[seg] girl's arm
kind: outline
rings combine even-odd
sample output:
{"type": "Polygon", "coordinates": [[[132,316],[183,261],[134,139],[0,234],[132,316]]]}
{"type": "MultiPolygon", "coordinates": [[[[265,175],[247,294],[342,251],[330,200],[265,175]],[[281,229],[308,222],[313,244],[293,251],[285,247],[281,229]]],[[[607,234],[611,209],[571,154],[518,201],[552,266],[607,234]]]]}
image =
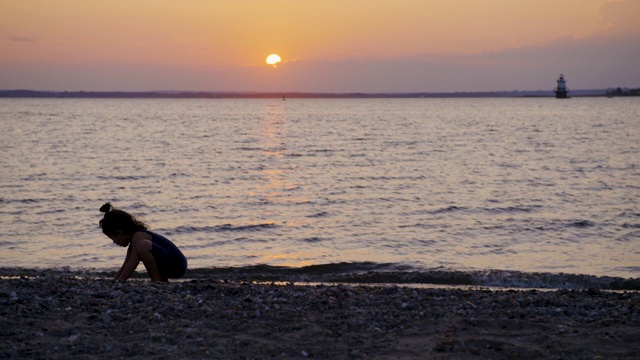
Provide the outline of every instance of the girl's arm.
{"type": "Polygon", "coordinates": [[[137,267],[140,261],[133,247],[130,247],[126,257],[125,262],[120,270],[116,275],[115,280],[127,280],[133,273],[137,267]]]}
{"type": "Polygon", "coordinates": [[[140,261],[142,261],[152,281],[159,281],[161,280],[155,259],[151,251],[153,245],[150,239],[148,239],[149,234],[142,232],[137,232],[132,236],[131,245],[131,251],[127,258],[119,277],[118,280],[127,280],[133,273],[137,267],[140,261]]]}
{"type": "Polygon", "coordinates": [[[119,270],[116,274],[114,278],[114,280],[119,280],[121,275],[123,272],[125,267],[129,261],[131,254],[131,247],[129,247],[127,251],[127,254],[123,264],[119,270]]]}

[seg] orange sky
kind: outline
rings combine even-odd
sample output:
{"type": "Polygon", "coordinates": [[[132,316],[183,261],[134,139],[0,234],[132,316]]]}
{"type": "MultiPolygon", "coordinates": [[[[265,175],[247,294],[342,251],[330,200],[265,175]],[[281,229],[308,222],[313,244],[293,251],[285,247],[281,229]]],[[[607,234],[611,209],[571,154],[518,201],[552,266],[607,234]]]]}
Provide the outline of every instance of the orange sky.
{"type": "Polygon", "coordinates": [[[125,1],[58,0],[54,1],[2,0],[0,4],[0,89],[22,88],[60,90],[180,90],[337,91],[437,91],[447,85],[447,91],[531,89],[551,87],[558,74],[563,71],[575,85],[602,87],[617,85],[639,86],[640,40],[640,0],[343,0],[339,1],[267,0],[218,1],[214,0],[147,0],[125,1]],[[267,67],[263,60],[272,52],[279,54],[284,60],[277,68],[267,67]],[[499,72],[513,71],[514,81],[491,81],[499,72]],[[539,71],[546,81],[537,83],[522,74],[539,71]],[[561,55],[562,62],[549,61],[553,54],[561,55]],[[596,74],[581,82],[585,74],[596,74]]]}

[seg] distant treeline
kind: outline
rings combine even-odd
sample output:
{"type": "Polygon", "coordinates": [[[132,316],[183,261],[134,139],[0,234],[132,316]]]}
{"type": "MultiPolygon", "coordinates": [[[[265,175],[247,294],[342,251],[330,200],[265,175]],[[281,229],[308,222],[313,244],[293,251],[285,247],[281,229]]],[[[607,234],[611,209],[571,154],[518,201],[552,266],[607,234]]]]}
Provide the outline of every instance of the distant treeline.
{"type": "MultiPolygon", "coordinates": [[[[527,91],[466,92],[447,92],[435,93],[429,92],[395,93],[314,93],[292,92],[183,92],[176,91],[140,92],[129,92],[63,91],[1,90],[0,98],[142,98],[199,99],[252,98],[382,98],[476,98],[523,97],[555,97],[554,91],[527,91]]],[[[582,96],[640,96],[640,89],[624,90],[619,88],[614,90],[609,89],[575,90],[570,91],[571,97],[582,96]]]]}
{"type": "Polygon", "coordinates": [[[615,96],[640,96],[640,88],[634,89],[630,89],[618,87],[619,88],[613,89],[608,89],[606,93],[606,95],[610,97],[615,96]]]}

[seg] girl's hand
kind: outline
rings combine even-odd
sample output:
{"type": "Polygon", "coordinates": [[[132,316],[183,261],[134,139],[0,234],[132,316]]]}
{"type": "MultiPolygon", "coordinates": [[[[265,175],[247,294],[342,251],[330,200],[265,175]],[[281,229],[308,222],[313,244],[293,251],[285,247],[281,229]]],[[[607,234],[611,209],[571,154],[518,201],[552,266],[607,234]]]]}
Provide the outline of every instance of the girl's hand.
{"type": "Polygon", "coordinates": [[[161,281],[161,279],[154,256],[153,257],[152,250],[153,244],[151,240],[151,236],[145,232],[137,232],[133,234],[131,241],[131,250],[129,259],[126,263],[120,277],[121,280],[126,280],[131,276],[137,267],[140,261],[142,261],[152,281],[161,281]]]}

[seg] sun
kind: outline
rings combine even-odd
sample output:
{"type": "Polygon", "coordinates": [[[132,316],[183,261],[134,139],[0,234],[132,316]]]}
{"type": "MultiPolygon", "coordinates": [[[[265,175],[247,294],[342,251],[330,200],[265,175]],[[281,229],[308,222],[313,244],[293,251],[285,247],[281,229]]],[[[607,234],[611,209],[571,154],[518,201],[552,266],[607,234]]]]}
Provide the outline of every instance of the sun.
{"type": "Polygon", "coordinates": [[[281,59],[279,55],[275,54],[270,54],[266,59],[266,63],[270,65],[276,66],[277,63],[281,62],[281,59]]]}

